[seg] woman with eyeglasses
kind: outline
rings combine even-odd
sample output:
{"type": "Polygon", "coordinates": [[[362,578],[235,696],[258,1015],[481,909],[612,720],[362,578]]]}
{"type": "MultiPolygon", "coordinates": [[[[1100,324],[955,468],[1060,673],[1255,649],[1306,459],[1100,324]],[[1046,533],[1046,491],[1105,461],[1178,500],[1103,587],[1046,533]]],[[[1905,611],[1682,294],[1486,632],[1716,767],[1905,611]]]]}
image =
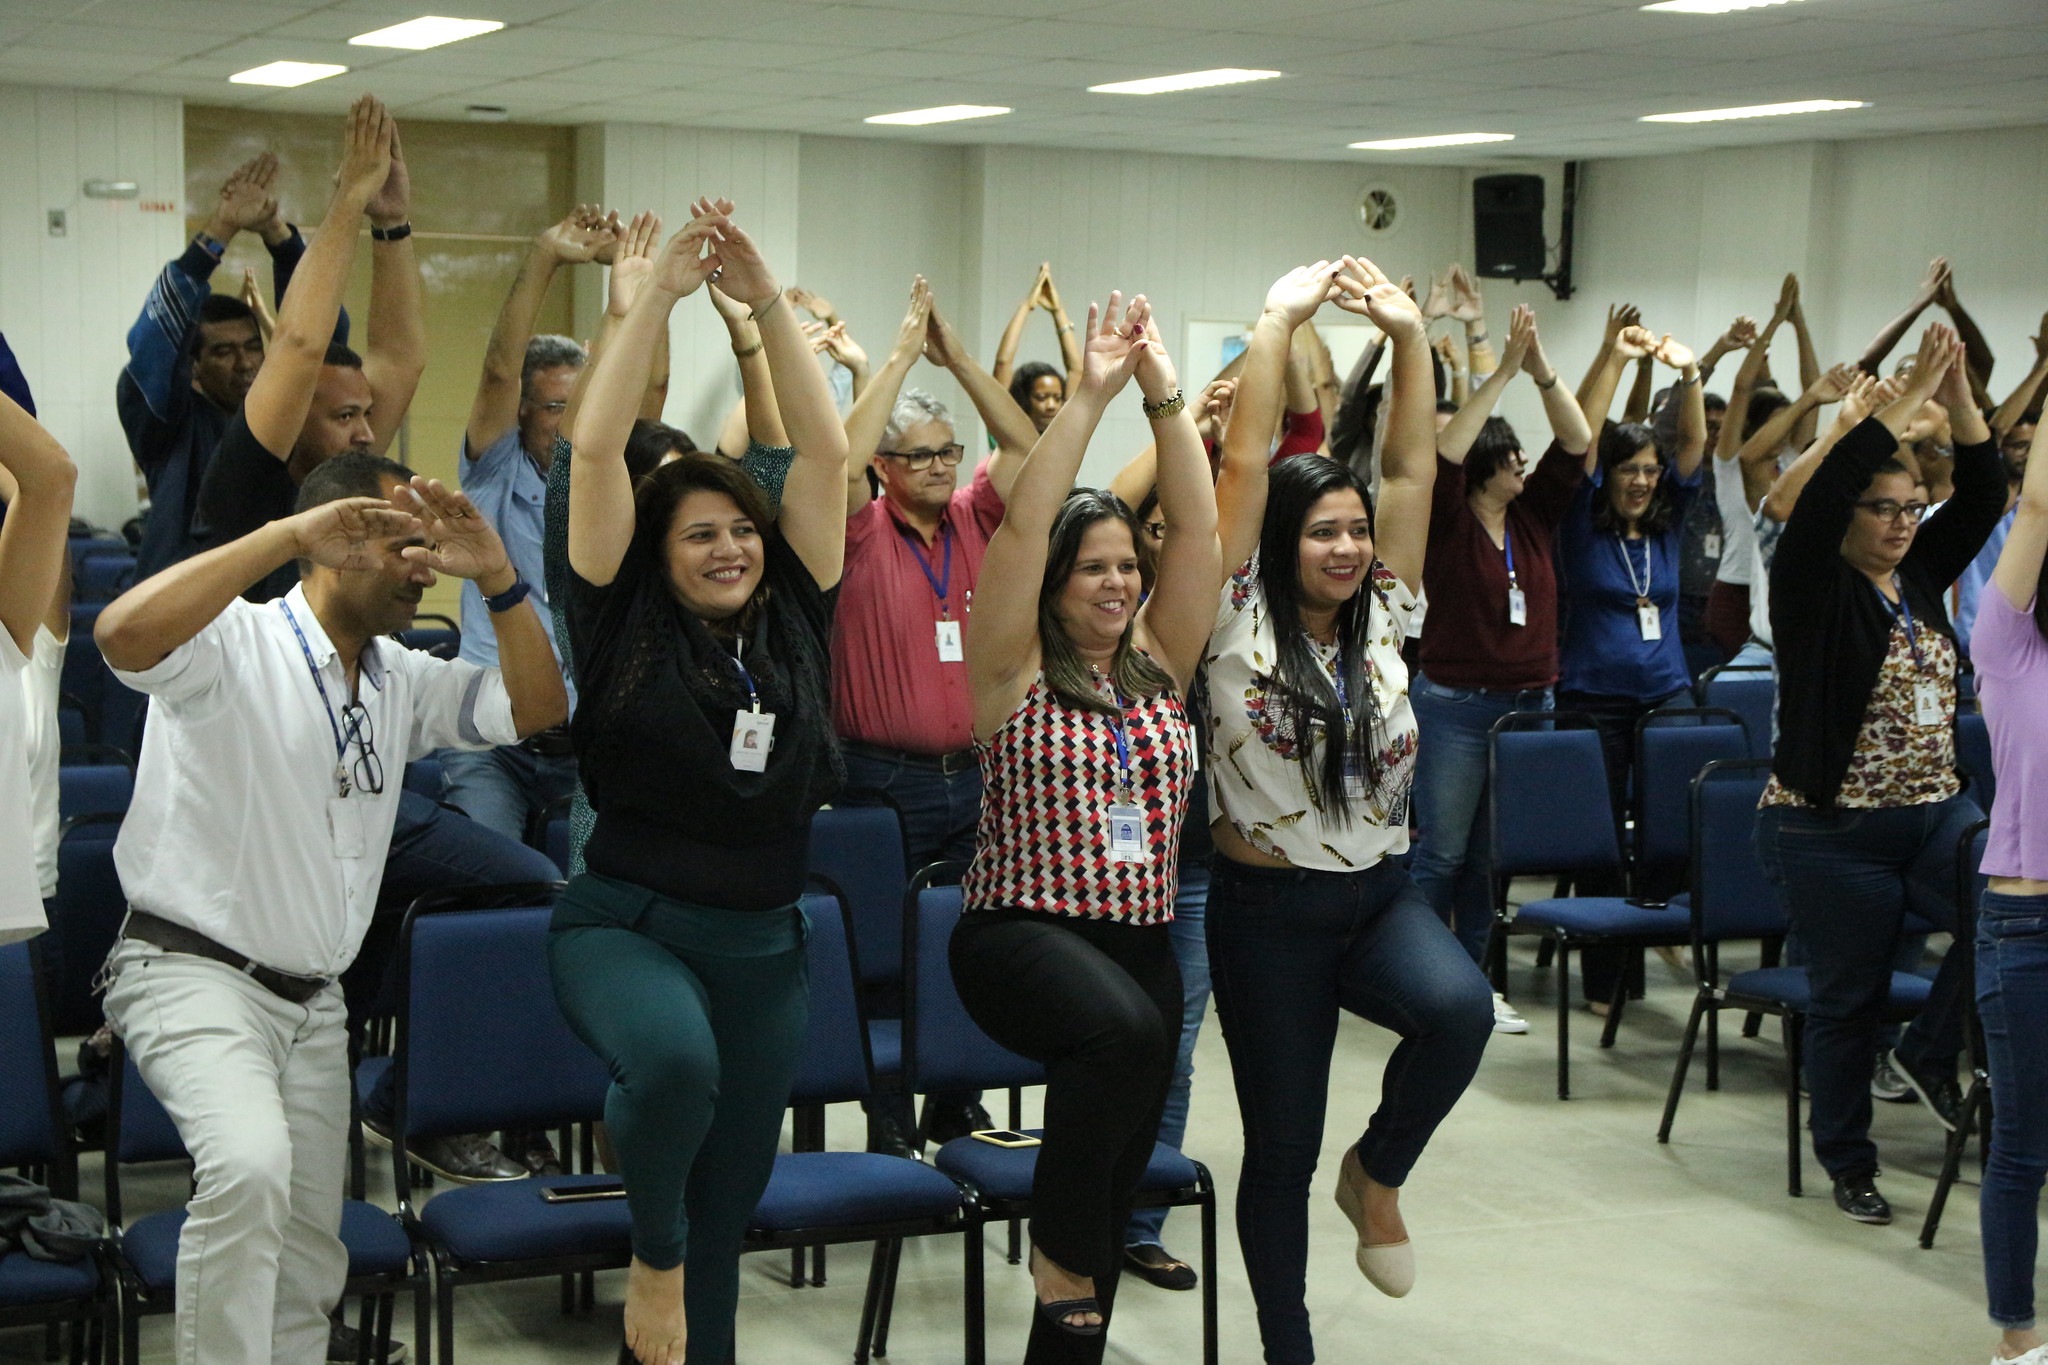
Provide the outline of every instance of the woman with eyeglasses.
{"type": "MultiPolygon", "coordinates": [[[[1565,623],[1556,696],[1557,709],[1590,714],[1599,728],[1616,825],[1619,830],[1630,781],[1636,724],[1643,716],[1685,695],[1691,680],[1679,632],[1680,558],[1686,513],[1699,486],[1706,439],[1705,401],[1693,352],[1667,335],[1660,340],[1641,327],[1623,329],[1602,368],[1587,382],[1585,417],[1600,430],[1585,457],[1587,477],[1558,533],[1565,623]],[[1649,425],[1605,421],[1622,369],[1647,355],[1679,372],[1678,449],[1666,454],[1649,425]]],[[[1604,1016],[1621,995],[1629,977],[1627,950],[1592,947],[1581,953],[1582,985],[1591,1009],[1604,1016]]],[[[1620,886],[1581,884],[1580,893],[1617,894],[1620,886]]]]}
{"type": "Polygon", "coordinates": [[[605,1117],[630,1206],[632,1239],[621,1358],[652,1365],[731,1358],[741,1239],[770,1172],[807,1017],[803,895],[810,819],[844,779],[829,721],[828,597],[843,569],[845,440],[829,389],[789,304],[726,201],[697,203],[693,221],[669,241],[592,371],[574,420],[565,599],[581,700],[572,729],[596,823],[584,850],[585,868],[558,898],[548,943],[552,982],[565,1019],[612,1073],[605,1117]],[[656,346],[676,304],[710,278],[751,309],[768,356],[782,421],[795,448],[777,520],[739,465],[713,453],[686,453],[634,483],[625,456],[656,346]]]}
{"type": "MultiPolygon", "coordinates": [[[[1946,592],[1978,552],[2005,508],[2005,480],[1989,429],[1971,399],[1962,344],[1948,327],[1929,327],[1904,394],[1842,437],[1816,467],[1789,515],[1770,569],[1770,605],[1778,672],[1778,739],[1757,829],[1758,851],[1807,956],[1811,995],[1804,1036],[1814,1152],[1830,1176],[1838,1208],[1857,1222],[1888,1224],[1892,1211],[1874,1184],[1879,1153],[1870,1136],[1872,1066],[1906,907],[1938,922],[1953,915],[1959,838],[1981,815],[1958,773],[1954,737],[1958,648],[1946,611],[1946,592]],[[1899,440],[1929,397],[1946,408],[1956,440],[1954,494],[1930,516],[1924,493],[1896,455],[1899,440]]],[[[1959,1102],[1954,1072],[1961,1041],[1963,942],[1946,955],[1926,1005],[1901,1037],[1889,1060],[1945,1127],[1953,1127],[1959,1102]]]]}

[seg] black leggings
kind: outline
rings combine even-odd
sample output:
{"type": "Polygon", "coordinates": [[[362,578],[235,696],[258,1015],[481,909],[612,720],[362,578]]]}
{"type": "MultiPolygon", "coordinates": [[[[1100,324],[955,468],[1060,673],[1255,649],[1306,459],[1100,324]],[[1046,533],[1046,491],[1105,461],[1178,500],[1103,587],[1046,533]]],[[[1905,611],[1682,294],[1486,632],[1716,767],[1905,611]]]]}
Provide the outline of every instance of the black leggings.
{"type": "MultiPolygon", "coordinates": [[[[1026,910],[996,910],[965,913],[952,934],[949,963],[967,1013],[996,1042],[1047,1067],[1044,1142],[1038,1153],[1032,1196],[1031,1239],[1057,1266],[1092,1279],[1106,1319],[1112,1304],[1132,1198],[1153,1150],[1176,1059],[1182,1009],[1181,982],[1166,923],[1146,926],[1073,918],[1026,910]]],[[[1035,1313],[1026,1362],[1100,1360],[1107,1335],[1085,1338],[1060,1332],[1035,1313]]]]}

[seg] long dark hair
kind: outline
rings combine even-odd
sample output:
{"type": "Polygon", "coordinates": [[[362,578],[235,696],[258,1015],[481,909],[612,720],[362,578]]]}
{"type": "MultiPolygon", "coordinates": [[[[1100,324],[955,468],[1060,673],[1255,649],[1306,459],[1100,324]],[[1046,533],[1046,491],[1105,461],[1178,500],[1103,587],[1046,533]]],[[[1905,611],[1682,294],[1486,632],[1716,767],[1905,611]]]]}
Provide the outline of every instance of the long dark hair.
{"type": "MultiPolygon", "coordinates": [[[[1092,527],[1104,521],[1120,521],[1130,532],[1135,553],[1141,530],[1129,506],[1108,490],[1077,488],[1071,491],[1054,521],[1038,603],[1038,630],[1041,648],[1041,664],[1046,686],[1065,706],[1117,716],[1122,709],[1097,689],[1094,673],[1077,650],[1057,614],[1057,603],[1078,561],[1083,539],[1092,527]]],[[[1162,666],[1131,644],[1135,615],[1120,638],[1108,674],[1118,693],[1126,699],[1150,698],[1170,689],[1173,682],[1162,666]]]]}
{"type": "Polygon", "coordinates": [[[1636,527],[1645,537],[1656,536],[1668,529],[1676,514],[1676,498],[1669,485],[1674,473],[1670,461],[1658,443],[1653,429],[1644,423],[1606,423],[1598,437],[1597,460],[1602,478],[1601,494],[1593,500],[1591,523],[1597,532],[1626,533],[1625,520],[1613,509],[1612,492],[1615,467],[1647,448],[1654,452],[1662,471],[1636,527]]]}
{"type": "Polygon", "coordinates": [[[1259,582],[1279,650],[1270,675],[1270,693],[1285,724],[1302,748],[1312,799],[1344,820],[1351,815],[1345,775],[1348,766],[1363,774],[1367,790],[1376,788],[1382,776],[1378,740],[1382,722],[1366,650],[1370,639],[1371,565],[1361,566],[1360,588],[1337,613],[1338,670],[1352,704],[1350,722],[1336,687],[1312,644],[1301,617],[1300,541],[1309,513],[1323,497],[1347,490],[1356,491],[1370,518],[1373,508],[1364,480],[1344,464],[1307,454],[1283,461],[1271,468],[1259,550],[1259,582]],[[1319,729],[1325,740],[1311,755],[1311,740],[1319,729]]]}
{"type": "Polygon", "coordinates": [[[1010,394],[1019,407],[1030,413],[1033,387],[1040,378],[1051,376],[1060,380],[1063,399],[1065,394],[1066,382],[1064,375],[1049,363],[1032,361],[1019,366],[1014,372],[1009,387],[1010,394]]]}
{"type": "MultiPolygon", "coordinates": [[[[753,523],[764,540],[777,534],[775,520],[759,488],[737,463],[714,453],[693,451],[657,468],[640,480],[635,490],[635,531],[629,554],[646,557],[650,572],[667,582],[668,566],[665,547],[679,503],[691,492],[702,490],[727,495],[753,523]]],[[[741,611],[723,621],[705,621],[706,627],[722,638],[749,635],[771,591],[764,578],[741,611]]]]}

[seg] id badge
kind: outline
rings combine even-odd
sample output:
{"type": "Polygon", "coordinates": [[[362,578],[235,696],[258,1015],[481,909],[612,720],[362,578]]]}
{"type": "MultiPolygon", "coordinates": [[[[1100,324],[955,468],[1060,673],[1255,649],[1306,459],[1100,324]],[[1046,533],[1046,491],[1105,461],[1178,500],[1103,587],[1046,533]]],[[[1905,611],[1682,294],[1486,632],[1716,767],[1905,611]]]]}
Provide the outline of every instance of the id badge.
{"type": "Polygon", "coordinates": [[[363,800],[359,798],[332,795],[327,798],[327,810],[334,855],[339,858],[357,859],[365,856],[366,844],[362,814],[363,800]]]}
{"type": "Polygon", "coordinates": [[[1913,689],[1914,711],[1914,723],[1923,726],[1941,725],[1946,719],[1939,686],[1933,683],[1921,682],[1915,684],[1913,689]]]}
{"type": "Polygon", "coordinates": [[[1526,626],[1527,618],[1526,592],[1518,588],[1510,588],[1507,593],[1508,621],[1510,625],[1519,627],[1526,626]]]}
{"type": "Polygon", "coordinates": [[[964,654],[961,627],[959,621],[941,620],[935,623],[937,653],[940,662],[964,662],[964,654]]]}
{"type": "Polygon", "coordinates": [[[1133,805],[1113,804],[1108,809],[1106,817],[1110,860],[1114,862],[1141,863],[1149,860],[1145,834],[1145,815],[1142,809],[1133,805]]]}
{"type": "Polygon", "coordinates": [[[1717,559],[1722,555],[1722,539],[1719,533],[1708,533],[1703,538],[1703,551],[1706,558],[1717,559]]]}
{"type": "Polygon", "coordinates": [[[736,713],[729,753],[730,764],[736,771],[764,772],[772,744],[776,717],[772,713],[741,710],[736,713]]]}
{"type": "Polygon", "coordinates": [[[1654,603],[1637,607],[1637,614],[1640,634],[1643,641],[1658,641],[1662,639],[1662,634],[1660,610],[1654,603]]]}

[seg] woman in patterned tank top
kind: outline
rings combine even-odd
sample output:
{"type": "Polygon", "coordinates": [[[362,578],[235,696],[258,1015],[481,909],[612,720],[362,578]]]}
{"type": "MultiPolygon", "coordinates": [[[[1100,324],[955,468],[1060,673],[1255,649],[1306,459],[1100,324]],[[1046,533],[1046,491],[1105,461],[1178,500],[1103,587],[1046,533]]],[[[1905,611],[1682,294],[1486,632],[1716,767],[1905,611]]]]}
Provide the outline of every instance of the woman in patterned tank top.
{"type": "Polygon", "coordinates": [[[1236,1220],[1268,1362],[1314,1360],[1305,1294],[1308,1189],[1319,1158],[1333,1044],[1342,1011],[1356,1014],[1401,1035],[1381,1080],[1379,1111],[1342,1158],[1335,1197],[1357,1230],[1356,1263],[1377,1288],[1398,1298],[1415,1275],[1398,1188],[1474,1074],[1494,1021],[1488,982],[1394,857],[1406,850],[1417,733],[1400,649],[1422,577],[1435,473],[1434,394],[1425,326],[1416,303],[1369,262],[1347,258],[1293,270],[1273,286],[1250,340],[1217,486],[1222,589],[1205,666],[1209,701],[1209,780],[1215,849],[1206,924],[1212,982],[1246,1137],[1236,1220]],[[1326,301],[1368,317],[1389,335],[1394,356],[1377,529],[1362,480],[1344,465],[1310,454],[1267,464],[1291,333],[1326,301]]]}
{"type": "Polygon", "coordinates": [[[1155,1143],[1181,1030],[1181,983],[1167,933],[1176,889],[1177,844],[1194,767],[1194,738],[1180,702],[1201,659],[1218,571],[1214,499],[1205,453],[1142,295],[1121,312],[1114,292],[1105,312],[1091,307],[1076,391],[1038,440],[1012,488],[1003,522],[988,543],[966,646],[984,788],[977,852],[964,883],[965,912],[951,940],[951,967],[965,1008],[992,1039],[1047,1067],[1044,1137],[1035,1168],[1032,1267],[1037,1301],[1026,1362],[1101,1360],[1132,1197],[1155,1143]],[[1110,400],[1135,376],[1157,441],[1160,505],[1168,526],[1152,591],[1140,609],[1135,518],[1115,495],[1072,487],[1089,438],[1110,400]]]}

